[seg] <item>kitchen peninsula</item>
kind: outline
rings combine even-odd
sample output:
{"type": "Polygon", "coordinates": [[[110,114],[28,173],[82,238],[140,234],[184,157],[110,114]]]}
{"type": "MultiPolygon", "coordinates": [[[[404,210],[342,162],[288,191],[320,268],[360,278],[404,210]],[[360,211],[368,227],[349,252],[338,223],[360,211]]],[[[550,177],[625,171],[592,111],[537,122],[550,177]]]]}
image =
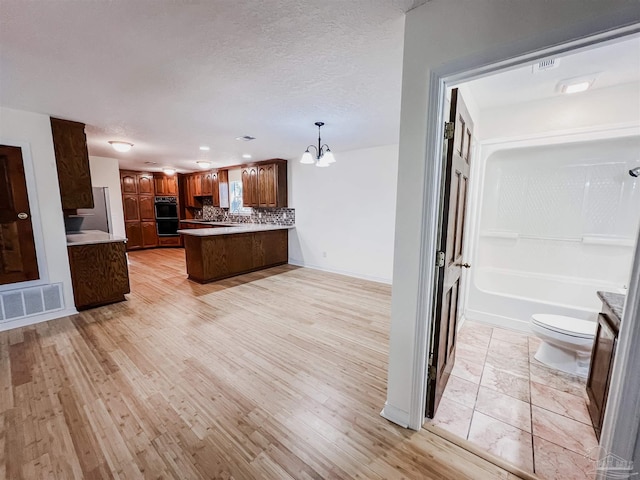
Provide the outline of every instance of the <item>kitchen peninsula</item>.
{"type": "Polygon", "coordinates": [[[186,259],[188,278],[200,283],[205,283],[249,272],[288,263],[288,230],[295,226],[259,224],[239,224],[231,226],[227,223],[206,228],[183,229],[178,231],[183,237],[186,259]]]}

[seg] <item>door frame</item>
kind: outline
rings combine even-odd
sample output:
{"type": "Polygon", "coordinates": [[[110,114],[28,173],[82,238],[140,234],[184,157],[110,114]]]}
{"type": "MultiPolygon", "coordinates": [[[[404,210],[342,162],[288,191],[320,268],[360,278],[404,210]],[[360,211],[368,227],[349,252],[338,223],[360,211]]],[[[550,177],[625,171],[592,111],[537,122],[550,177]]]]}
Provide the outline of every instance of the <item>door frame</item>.
{"type": "MultiPolygon", "coordinates": [[[[436,257],[443,162],[445,107],[447,89],[471,80],[534,62],[544,58],[587,49],[601,43],[640,33],[640,24],[634,24],[596,34],[577,32],[572,41],[558,44],[548,43],[546,47],[538,48],[519,44],[488,52],[444,65],[430,72],[426,124],[426,162],[432,166],[425,169],[424,180],[426,194],[422,201],[423,220],[421,230],[419,292],[411,385],[411,391],[408,427],[419,431],[425,421],[426,390],[427,386],[426,375],[432,325],[436,257]]],[[[640,321],[634,321],[640,309],[640,241],[639,235],[621,334],[626,335],[620,342],[612,376],[613,394],[605,416],[601,444],[609,452],[615,452],[624,458],[632,458],[639,425],[635,422],[629,422],[629,418],[640,419],[640,408],[622,398],[622,387],[626,391],[640,391],[640,377],[633,379],[624,376],[624,372],[637,372],[640,367],[640,350],[634,352],[629,346],[634,343],[640,344],[640,321]],[[624,456],[620,453],[628,451],[632,453],[624,456]],[[629,384],[622,385],[623,380],[629,384]]],[[[538,39],[541,45],[553,40],[538,39]]]]}
{"type": "Polygon", "coordinates": [[[29,143],[19,141],[11,140],[7,138],[0,137],[0,144],[20,148],[21,150],[31,218],[37,263],[40,276],[39,279],[4,285],[0,285],[0,292],[26,288],[49,284],[49,278],[47,266],[44,238],[42,231],[42,227],[35,175],[31,151],[29,143]]]}

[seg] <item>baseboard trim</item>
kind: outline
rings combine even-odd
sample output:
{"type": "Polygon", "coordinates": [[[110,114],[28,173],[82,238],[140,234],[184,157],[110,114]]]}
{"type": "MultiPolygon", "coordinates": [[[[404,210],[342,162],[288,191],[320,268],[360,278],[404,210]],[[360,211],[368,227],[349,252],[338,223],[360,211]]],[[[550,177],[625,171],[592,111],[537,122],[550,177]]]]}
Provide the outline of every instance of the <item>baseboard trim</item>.
{"type": "Polygon", "coordinates": [[[361,279],[390,285],[392,284],[392,279],[362,274],[356,272],[334,269],[319,266],[297,261],[290,258],[288,261],[289,264],[305,268],[308,268],[325,272],[338,274],[361,279]]]}
{"type": "Polygon", "coordinates": [[[0,323],[0,332],[17,328],[29,326],[72,315],[78,314],[78,311],[74,308],[68,308],[40,315],[28,317],[23,317],[19,319],[6,321],[0,323]]]}
{"type": "Polygon", "coordinates": [[[408,428],[409,422],[409,413],[403,410],[393,406],[386,402],[380,414],[384,418],[404,428],[408,428]]]}

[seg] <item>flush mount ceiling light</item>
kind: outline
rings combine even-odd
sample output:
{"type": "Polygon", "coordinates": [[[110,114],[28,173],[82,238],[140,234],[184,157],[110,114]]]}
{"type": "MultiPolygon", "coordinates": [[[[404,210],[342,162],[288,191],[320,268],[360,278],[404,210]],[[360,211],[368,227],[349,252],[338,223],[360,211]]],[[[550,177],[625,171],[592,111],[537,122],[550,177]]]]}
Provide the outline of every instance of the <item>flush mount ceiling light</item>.
{"type": "Polygon", "coordinates": [[[557,86],[557,90],[564,94],[571,94],[576,93],[583,92],[589,89],[593,84],[595,80],[595,77],[581,77],[561,81],[557,86]]]}
{"type": "Polygon", "coordinates": [[[203,145],[198,148],[202,151],[209,151],[211,147],[203,145]]]}
{"type": "Polygon", "coordinates": [[[326,144],[322,145],[320,132],[321,128],[324,124],[323,122],[315,122],[315,124],[318,128],[318,146],[313,145],[309,145],[303,154],[300,163],[307,164],[314,164],[318,167],[327,167],[336,161],[328,145],[326,144]],[[312,147],[315,151],[315,159],[309,150],[312,147]]]}
{"type": "Polygon", "coordinates": [[[207,161],[196,161],[196,162],[200,168],[208,168],[211,164],[211,162],[207,161]]]}
{"type": "Polygon", "coordinates": [[[244,154],[243,153],[242,158],[248,159],[252,158],[252,155],[250,154],[244,154]]]}
{"type": "Polygon", "coordinates": [[[120,152],[128,152],[133,146],[133,144],[128,142],[118,141],[111,141],[107,142],[117,151],[120,152]]]}
{"type": "Polygon", "coordinates": [[[170,176],[175,174],[177,169],[169,167],[166,167],[161,170],[167,175],[171,175],[170,176]]]}

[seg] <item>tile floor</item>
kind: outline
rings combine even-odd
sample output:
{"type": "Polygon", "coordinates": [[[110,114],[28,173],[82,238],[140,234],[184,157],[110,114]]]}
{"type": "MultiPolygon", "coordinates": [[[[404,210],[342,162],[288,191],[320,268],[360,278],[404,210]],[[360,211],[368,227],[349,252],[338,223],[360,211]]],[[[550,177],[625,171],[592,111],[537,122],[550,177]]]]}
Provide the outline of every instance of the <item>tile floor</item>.
{"type": "Polygon", "coordinates": [[[595,466],[588,454],[595,450],[597,443],[586,406],[585,380],[550,369],[533,358],[540,343],[537,337],[467,321],[459,332],[455,364],[433,423],[545,479],[593,479],[595,466]]]}

